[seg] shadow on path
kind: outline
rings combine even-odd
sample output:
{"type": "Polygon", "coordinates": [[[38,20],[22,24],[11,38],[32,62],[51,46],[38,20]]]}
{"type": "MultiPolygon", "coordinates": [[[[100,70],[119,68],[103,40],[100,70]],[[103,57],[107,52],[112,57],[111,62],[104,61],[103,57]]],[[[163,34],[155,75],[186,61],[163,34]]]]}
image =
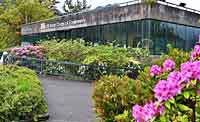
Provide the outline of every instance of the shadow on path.
{"type": "Polygon", "coordinates": [[[95,122],[95,114],[93,113],[92,106],[92,83],[86,82],[72,81],[56,80],[52,80],[49,78],[40,78],[42,82],[45,92],[46,98],[48,103],[50,118],[51,119],[47,122],[95,122]]]}

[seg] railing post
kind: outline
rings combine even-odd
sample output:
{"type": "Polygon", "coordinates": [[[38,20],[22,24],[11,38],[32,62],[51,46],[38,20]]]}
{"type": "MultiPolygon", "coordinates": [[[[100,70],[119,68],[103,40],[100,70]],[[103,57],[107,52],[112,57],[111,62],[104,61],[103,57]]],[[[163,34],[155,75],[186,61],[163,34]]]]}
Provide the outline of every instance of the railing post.
{"type": "Polygon", "coordinates": [[[44,74],[43,73],[43,61],[44,60],[40,59],[40,75],[44,74]]]}

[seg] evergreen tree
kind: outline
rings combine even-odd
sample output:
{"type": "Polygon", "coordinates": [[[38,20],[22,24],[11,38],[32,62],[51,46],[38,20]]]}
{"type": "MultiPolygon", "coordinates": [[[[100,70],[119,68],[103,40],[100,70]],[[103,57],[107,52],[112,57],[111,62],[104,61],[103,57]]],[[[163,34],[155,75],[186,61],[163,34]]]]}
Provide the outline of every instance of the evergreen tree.
{"type": "Polygon", "coordinates": [[[88,7],[87,0],[75,0],[77,1],[69,0],[65,0],[64,7],[63,7],[65,12],[68,13],[72,13],[77,12],[91,8],[90,7],[89,5],[88,7]]]}
{"type": "Polygon", "coordinates": [[[61,13],[56,7],[56,4],[60,3],[59,0],[39,0],[40,3],[46,6],[53,11],[54,11],[55,14],[58,15],[61,13]]]}

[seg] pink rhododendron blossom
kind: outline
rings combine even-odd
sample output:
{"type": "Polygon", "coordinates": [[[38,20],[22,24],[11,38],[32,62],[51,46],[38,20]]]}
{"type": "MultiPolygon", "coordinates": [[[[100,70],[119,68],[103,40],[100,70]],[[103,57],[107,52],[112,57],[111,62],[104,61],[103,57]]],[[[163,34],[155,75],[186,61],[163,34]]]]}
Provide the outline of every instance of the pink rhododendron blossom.
{"type": "Polygon", "coordinates": [[[133,116],[136,120],[136,122],[147,122],[152,118],[158,115],[162,115],[164,111],[165,107],[164,109],[164,106],[160,105],[157,105],[157,104],[153,102],[150,102],[148,103],[142,107],[142,106],[137,105],[133,106],[132,116],[133,114],[133,116]]]}
{"type": "Polygon", "coordinates": [[[200,61],[196,61],[192,62],[188,62],[181,64],[181,70],[180,68],[181,72],[182,81],[188,82],[192,80],[200,80],[200,61]]]}
{"type": "Polygon", "coordinates": [[[172,72],[168,75],[168,79],[167,80],[171,82],[180,82],[181,84],[180,80],[181,82],[181,73],[179,72],[174,71],[172,72]]]}
{"type": "Polygon", "coordinates": [[[199,57],[200,57],[200,45],[196,45],[194,48],[193,52],[191,54],[191,59],[194,60],[199,57]]]}
{"type": "Polygon", "coordinates": [[[132,111],[132,115],[136,120],[138,122],[144,122],[145,118],[144,117],[145,115],[143,107],[138,105],[134,105],[136,106],[133,106],[132,111]]]}
{"type": "Polygon", "coordinates": [[[42,47],[38,46],[29,45],[27,46],[16,48],[12,48],[10,51],[11,54],[14,55],[22,57],[30,57],[39,58],[43,58],[44,54],[44,51],[42,47]]]}
{"type": "Polygon", "coordinates": [[[162,68],[161,67],[157,65],[153,65],[150,69],[150,74],[152,77],[160,75],[162,72],[162,68]]]}
{"type": "Polygon", "coordinates": [[[176,65],[174,61],[170,59],[169,59],[165,60],[165,62],[163,64],[163,70],[166,71],[170,71],[175,68],[176,65]]]}
{"type": "MultiPolygon", "coordinates": [[[[166,71],[169,73],[167,79],[168,80],[161,80],[155,85],[154,90],[154,96],[158,101],[159,103],[164,104],[165,102],[181,93],[182,89],[185,88],[186,84],[192,85],[192,89],[195,85],[196,87],[196,82],[190,82],[194,80],[199,81],[200,81],[200,61],[196,61],[200,56],[200,45],[196,45],[191,55],[192,60],[181,64],[180,69],[179,71],[173,71],[174,68],[175,70],[175,66],[176,66],[174,61],[170,59],[167,59],[163,64],[163,69],[157,65],[153,65],[150,70],[151,77],[152,76],[157,76],[161,74],[162,72],[166,71]]],[[[162,114],[165,108],[161,105],[159,106],[155,104],[157,103],[150,102],[143,106],[135,105],[133,108],[133,116],[136,120],[138,122],[147,122],[152,118],[158,116],[162,114]]],[[[200,88],[196,90],[197,95],[200,95],[200,88]]]]}
{"type": "Polygon", "coordinates": [[[158,100],[159,101],[161,102],[166,101],[172,98],[178,94],[180,94],[182,89],[181,83],[178,81],[177,81],[176,77],[174,80],[173,78],[174,76],[173,75],[177,75],[174,71],[174,74],[171,74],[171,75],[168,79],[170,80],[160,80],[156,85],[154,89],[155,95],[155,96],[158,100]]]}

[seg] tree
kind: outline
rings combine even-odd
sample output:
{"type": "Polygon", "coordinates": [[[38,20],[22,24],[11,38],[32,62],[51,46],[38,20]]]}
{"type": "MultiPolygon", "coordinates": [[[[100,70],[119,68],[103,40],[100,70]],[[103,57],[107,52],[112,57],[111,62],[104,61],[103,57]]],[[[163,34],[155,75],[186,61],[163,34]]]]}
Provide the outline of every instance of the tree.
{"type": "Polygon", "coordinates": [[[64,7],[63,7],[65,12],[68,13],[72,13],[77,12],[91,8],[89,7],[91,6],[88,6],[87,0],[81,0],[83,1],[77,0],[76,1],[75,3],[73,0],[65,0],[64,7]]]}
{"type": "Polygon", "coordinates": [[[4,0],[2,4],[0,6],[0,31],[1,35],[0,40],[0,49],[3,49],[12,46],[19,45],[20,43],[20,37],[21,25],[40,20],[46,19],[54,16],[54,12],[49,8],[48,8],[50,4],[41,3],[41,1],[37,0],[15,0],[15,2],[12,1],[14,0],[4,0]]]}
{"type": "Polygon", "coordinates": [[[46,6],[53,11],[54,11],[55,14],[58,15],[61,13],[56,7],[56,4],[60,3],[59,0],[39,0],[40,3],[46,6]]]}

